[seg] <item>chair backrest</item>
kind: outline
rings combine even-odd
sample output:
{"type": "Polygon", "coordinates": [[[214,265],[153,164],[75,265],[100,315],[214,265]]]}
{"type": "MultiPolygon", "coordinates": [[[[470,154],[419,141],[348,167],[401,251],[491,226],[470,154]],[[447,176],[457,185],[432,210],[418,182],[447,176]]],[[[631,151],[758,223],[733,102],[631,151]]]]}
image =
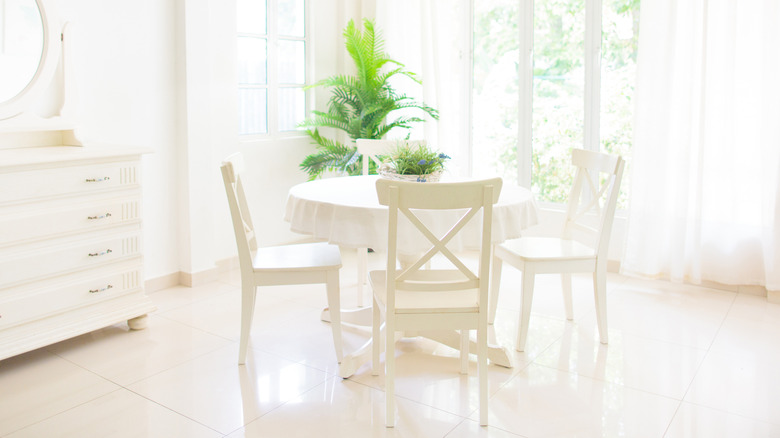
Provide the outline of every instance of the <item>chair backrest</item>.
{"type": "Polygon", "coordinates": [[[244,169],[242,153],[236,153],[227,157],[220,166],[229,204],[238,249],[239,261],[243,272],[250,272],[252,265],[252,254],[257,248],[257,242],[253,223],[250,214],[240,174],[244,169]]]}
{"type": "Polygon", "coordinates": [[[357,152],[363,156],[362,165],[362,175],[369,175],[369,158],[375,162],[377,169],[382,165],[380,157],[395,149],[400,144],[416,145],[425,144],[424,140],[389,140],[367,139],[356,139],[357,152]]]}
{"type": "Polygon", "coordinates": [[[490,259],[493,204],[497,202],[502,186],[501,178],[453,183],[434,183],[428,184],[379,179],[376,184],[379,203],[389,207],[388,231],[387,272],[388,279],[387,304],[389,308],[394,307],[394,293],[396,289],[434,292],[480,288],[480,309],[488,304],[481,299],[487,299],[488,276],[490,259]],[[476,274],[455,254],[446,247],[447,243],[461,231],[472,218],[478,218],[482,212],[479,266],[476,274]],[[431,244],[431,248],[415,261],[408,263],[398,272],[397,266],[399,213],[408,219],[412,224],[431,244]],[[441,236],[434,235],[417,215],[422,210],[463,210],[463,215],[441,236]],[[442,254],[457,269],[420,269],[436,254],[442,254]]]}
{"type": "Polygon", "coordinates": [[[577,168],[569,199],[563,233],[563,238],[576,238],[596,249],[599,256],[606,255],[608,248],[625,162],[620,156],[606,154],[580,149],[572,149],[572,163],[577,168]]]}

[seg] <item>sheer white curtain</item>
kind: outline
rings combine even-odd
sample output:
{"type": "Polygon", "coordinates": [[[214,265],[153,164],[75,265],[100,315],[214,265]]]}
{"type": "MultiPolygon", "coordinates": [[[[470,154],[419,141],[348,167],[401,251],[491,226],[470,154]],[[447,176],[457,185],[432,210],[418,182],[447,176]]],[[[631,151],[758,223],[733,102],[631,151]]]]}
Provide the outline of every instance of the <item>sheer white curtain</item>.
{"type": "Polygon", "coordinates": [[[437,109],[441,115],[437,123],[426,123],[422,129],[415,129],[412,138],[424,139],[433,147],[450,155],[452,159],[447,166],[448,172],[460,176],[468,174],[470,155],[470,114],[468,110],[470,93],[470,49],[469,2],[462,0],[376,0],[376,23],[385,40],[385,48],[390,57],[404,64],[407,70],[416,73],[423,83],[423,87],[404,80],[394,82],[393,86],[400,92],[416,98],[437,109]]]}
{"type": "Polygon", "coordinates": [[[735,285],[762,285],[773,291],[780,290],[780,113],[780,5],[777,0],[654,0],[641,3],[636,119],[629,227],[621,269],[626,273],[699,283],[703,280],[735,285]]]}

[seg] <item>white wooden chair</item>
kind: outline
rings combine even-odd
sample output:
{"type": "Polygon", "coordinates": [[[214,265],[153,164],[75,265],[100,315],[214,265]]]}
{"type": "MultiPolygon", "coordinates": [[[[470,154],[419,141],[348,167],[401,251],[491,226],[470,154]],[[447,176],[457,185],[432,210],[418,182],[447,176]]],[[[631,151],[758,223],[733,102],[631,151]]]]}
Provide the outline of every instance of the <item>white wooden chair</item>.
{"type": "MultiPolygon", "coordinates": [[[[357,152],[363,156],[362,165],[362,175],[369,175],[369,159],[375,163],[378,169],[382,163],[380,157],[390,152],[402,142],[413,145],[423,143],[423,141],[394,140],[372,139],[356,139],[357,152]]],[[[363,287],[367,279],[367,260],[368,248],[357,248],[357,272],[358,276],[357,291],[357,307],[363,307],[363,287]]]]}
{"type": "Polygon", "coordinates": [[[609,243],[619,190],[625,163],[621,157],[574,148],[572,152],[572,162],[577,169],[569,200],[563,230],[561,237],[523,237],[499,244],[494,248],[491,294],[491,321],[495,316],[502,266],[502,261],[522,271],[521,306],[516,343],[516,350],[524,351],[527,337],[534,286],[535,274],[561,273],[566,318],[572,321],[571,273],[590,272],[593,276],[595,304],[600,342],[606,344],[608,340],[606,304],[606,269],[609,243]]]}
{"type": "Polygon", "coordinates": [[[237,243],[242,284],[241,327],[239,349],[239,364],[245,364],[248,341],[254,312],[257,288],[261,286],[280,285],[313,284],[322,283],[326,285],[331,322],[331,327],[337,359],[340,363],[343,358],[340,305],[339,270],[342,266],[339,247],[323,243],[312,243],[258,248],[254,226],[251,219],[240,174],[243,169],[243,159],[239,152],[226,158],[220,166],[226,190],[237,243]]]}
{"type": "Polygon", "coordinates": [[[380,204],[389,206],[387,270],[371,271],[369,278],[373,291],[373,330],[372,373],[378,376],[381,340],[380,319],[384,314],[385,346],[386,425],[391,428],[395,423],[394,400],[395,349],[395,331],[441,330],[446,329],[461,330],[461,373],[468,373],[468,331],[476,329],[480,412],[480,425],[487,425],[487,357],[488,289],[493,204],[497,202],[502,185],[500,177],[488,180],[454,183],[422,184],[381,179],[377,181],[377,191],[380,204]],[[447,248],[446,244],[461,231],[465,224],[481,212],[482,216],[478,271],[474,273],[461,259],[447,248]],[[399,216],[406,217],[432,245],[428,251],[413,262],[406,260],[401,269],[397,268],[399,216]],[[414,215],[417,210],[447,210],[463,209],[464,215],[442,236],[436,236],[414,215]],[[437,253],[447,259],[454,269],[421,269],[437,253]]]}

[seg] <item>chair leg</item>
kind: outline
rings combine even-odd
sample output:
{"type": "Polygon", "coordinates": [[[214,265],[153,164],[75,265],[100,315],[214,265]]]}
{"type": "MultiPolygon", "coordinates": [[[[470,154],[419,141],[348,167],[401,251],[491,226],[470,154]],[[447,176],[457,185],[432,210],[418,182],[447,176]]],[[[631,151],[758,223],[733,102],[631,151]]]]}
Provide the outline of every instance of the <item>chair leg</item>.
{"type": "Polygon", "coordinates": [[[386,333],[385,352],[385,378],[386,412],[386,427],[394,427],[395,419],[394,392],[395,355],[395,325],[392,317],[387,312],[385,315],[385,329],[386,333]]]}
{"type": "Polygon", "coordinates": [[[460,355],[460,359],[461,365],[460,373],[466,375],[468,374],[469,354],[469,335],[470,331],[466,329],[461,329],[460,355]]]}
{"type": "Polygon", "coordinates": [[[527,338],[530,316],[531,306],[533,298],[533,293],[535,277],[534,271],[528,268],[528,264],[522,274],[521,308],[521,309],[516,342],[516,351],[524,351],[527,338]]]}
{"type": "Polygon", "coordinates": [[[381,317],[379,307],[376,299],[373,299],[372,320],[372,375],[376,376],[379,375],[379,370],[381,346],[380,331],[381,317]]]}
{"type": "Polygon", "coordinates": [[[497,308],[497,304],[499,293],[502,269],[503,260],[494,256],[492,259],[492,268],[490,282],[490,287],[488,311],[488,323],[493,324],[495,319],[497,308]]]}
{"type": "Polygon", "coordinates": [[[357,251],[357,307],[363,307],[364,301],[363,293],[367,278],[367,262],[368,248],[358,248],[357,251]]]}
{"type": "Polygon", "coordinates": [[[597,267],[593,274],[594,288],[595,304],[598,328],[600,337],[600,341],[603,345],[608,343],[607,314],[607,306],[606,297],[607,293],[606,288],[606,269],[601,269],[597,267]]]}
{"type": "Polygon", "coordinates": [[[567,320],[572,321],[573,319],[572,291],[571,274],[567,273],[561,273],[561,279],[562,289],[566,315],[567,320]]]}
{"type": "Polygon", "coordinates": [[[480,426],[488,426],[488,404],[487,357],[488,353],[487,344],[487,324],[483,323],[477,331],[477,344],[479,389],[480,411],[480,426]]]}
{"type": "Polygon", "coordinates": [[[239,353],[238,361],[239,365],[245,364],[249,337],[253,318],[257,286],[242,280],[242,290],[241,325],[240,330],[239,353]]]}
{"type": "Polygon", "coordinates": [[[331,325],[331,329],[338,363],[341,363],[343,359],[343,348],[342,333],[341,318],[340,295],[340,291],[339,274],[338,270],[332,270],[327,272],[326,288],[327,292],[328,307],[330,311],[331,325]]]}

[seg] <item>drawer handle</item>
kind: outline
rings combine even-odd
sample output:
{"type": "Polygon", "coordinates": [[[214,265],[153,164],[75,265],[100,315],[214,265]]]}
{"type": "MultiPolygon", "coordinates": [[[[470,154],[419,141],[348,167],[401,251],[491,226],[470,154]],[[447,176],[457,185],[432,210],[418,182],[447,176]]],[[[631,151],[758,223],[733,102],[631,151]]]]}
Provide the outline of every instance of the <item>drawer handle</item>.
{"type": "Polygon", "coordinates": [[[108,286],[98,289],[91,289],[90,288],[89,293],[98,293],[110,289],[114,287],[110,284],[106,285],[108,286]]]}
{"type": "Polygon", "coordinates": [[[104,219],[112,216],[111,213],[108,212],[103,215],[97,216],[88,216],[87,219],[90,220],[104,219]]]}
{"type": "Polygon", "coordinates": [[[106,177],[98,178],[88,178],[84,181],[89,182],[102,182],[110,180],[110,177],[108,176],[104,176],[106,177]]]}
{"type": "Polygon", "coordinates": [[[110,249],[105,250],[107,251],[92,253],[88,253],[88,256],[91,257],[95,257],[102,256],[107,254],[112,253],[112,250],[110,249]]]}

